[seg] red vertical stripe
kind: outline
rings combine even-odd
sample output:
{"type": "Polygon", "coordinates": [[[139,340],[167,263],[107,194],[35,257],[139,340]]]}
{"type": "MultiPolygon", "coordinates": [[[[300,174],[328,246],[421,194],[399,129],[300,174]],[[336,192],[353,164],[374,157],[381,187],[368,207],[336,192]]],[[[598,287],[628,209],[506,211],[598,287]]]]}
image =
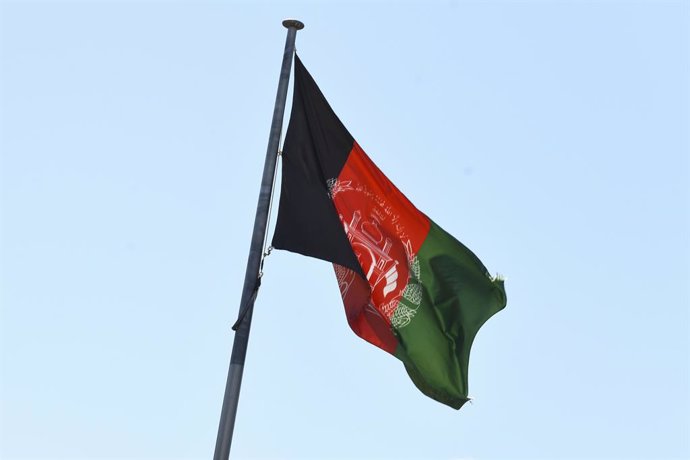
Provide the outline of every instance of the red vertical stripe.
{"type": "Polygon", "coordinates": [[[347,289],[354,289],[343,294],[349,322],[359,336],[390,352],[390,338],[394,337],[390,329],[390,320],[406,287],[410,271],[410,265],[428,234],[430,223],[428,218],[416,208],[388,179],[369,158],[356,141],[337,180],[330,184],[330,193],[351,246],[367,279],[351,283],[347,289]],[[368,300],[363,302],[368,293],[368,300]],[[371,315],[378,316],[378,321],[371,315]]]}

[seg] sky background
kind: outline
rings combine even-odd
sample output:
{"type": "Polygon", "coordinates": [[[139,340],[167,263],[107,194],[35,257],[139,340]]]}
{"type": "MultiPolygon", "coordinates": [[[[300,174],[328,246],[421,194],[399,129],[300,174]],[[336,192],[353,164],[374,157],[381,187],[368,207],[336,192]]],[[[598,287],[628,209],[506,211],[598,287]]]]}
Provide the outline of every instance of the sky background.
{"type": "Polygon", "coordinates": [[[0,9],[1,238],[0,243],[0,457],[4,459],[203,459],[212,457],[249,243],[286,32],[280,20],[296,16],[307,25],[297,36],[297,51],[344,124],[383,171],[422,210],[477,253],[491,272],[505,275],[509,306],[484,325],[474,344],[470,369],[470,403],[457,412],[420,394],[399,361],[356,337],[348,328],[331,264],[281,251],[269,256],[255,311],[232,452],[237,459],[366,458],[377,459],[690,458],[690,167],[690,3],[683,1],[581,1],[256,2],[162,1],[2,1],[0,9]]]}

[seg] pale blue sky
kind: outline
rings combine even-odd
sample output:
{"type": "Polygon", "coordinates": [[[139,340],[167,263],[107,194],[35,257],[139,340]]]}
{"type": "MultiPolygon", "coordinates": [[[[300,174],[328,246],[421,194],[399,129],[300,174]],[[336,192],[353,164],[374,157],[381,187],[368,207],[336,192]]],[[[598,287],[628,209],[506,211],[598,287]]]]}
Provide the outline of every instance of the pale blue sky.
{"type": "Polygon", "coordinates": [[[232,453],[238,458],[530,459],[535,458],[690,458],[689,234],[690,6],[684,1],[289,2],[163,1],[2,2],[0,10],[1,119],[0,458],[210,458],[213,451],[232,338],[285,36],[280,20],[293,15],[307,24],[296,39],[299,54],[341,119],[376,163],[418,207],[475,251],[492,271],[505,275],[509,306],[486,324],[475,341],[470,370],[471,404],[456,412],[423,396],[410,382],[400,362],[356,337],[347,326],[332,269],[327,263],[278,251],[269,257],[256,307],[232,453]]]}

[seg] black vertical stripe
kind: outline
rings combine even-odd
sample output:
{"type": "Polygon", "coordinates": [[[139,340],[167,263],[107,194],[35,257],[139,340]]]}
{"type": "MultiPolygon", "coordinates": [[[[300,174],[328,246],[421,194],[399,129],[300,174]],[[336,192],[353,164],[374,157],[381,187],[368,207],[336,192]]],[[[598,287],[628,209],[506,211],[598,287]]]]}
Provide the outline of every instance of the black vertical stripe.
{"type": "Polygon", "coordinates": [[[362,270],[348,241],[334,205],[328,193],[328,180],[338,177],[354,144],[353,138],[335,114],[299,58],[295,56],[293,105],[283,149],[281,194],[277,222],[272,244],[275,248],[282,249],[321,259],[347,267],[362,275],[362,270]]]}

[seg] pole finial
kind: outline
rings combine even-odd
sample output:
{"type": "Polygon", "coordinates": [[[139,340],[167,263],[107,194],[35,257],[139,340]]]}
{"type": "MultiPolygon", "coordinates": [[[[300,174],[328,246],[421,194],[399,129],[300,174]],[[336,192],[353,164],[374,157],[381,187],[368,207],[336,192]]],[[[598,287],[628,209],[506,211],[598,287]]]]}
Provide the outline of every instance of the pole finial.
{"type": "Polygon", "coordinates": [[[293,19],[289,18],[282,21],[283,26],[287,28],[295,28],[296,30],[300,30],[304,28],[304,23],[296,19],[293,19]]]}

